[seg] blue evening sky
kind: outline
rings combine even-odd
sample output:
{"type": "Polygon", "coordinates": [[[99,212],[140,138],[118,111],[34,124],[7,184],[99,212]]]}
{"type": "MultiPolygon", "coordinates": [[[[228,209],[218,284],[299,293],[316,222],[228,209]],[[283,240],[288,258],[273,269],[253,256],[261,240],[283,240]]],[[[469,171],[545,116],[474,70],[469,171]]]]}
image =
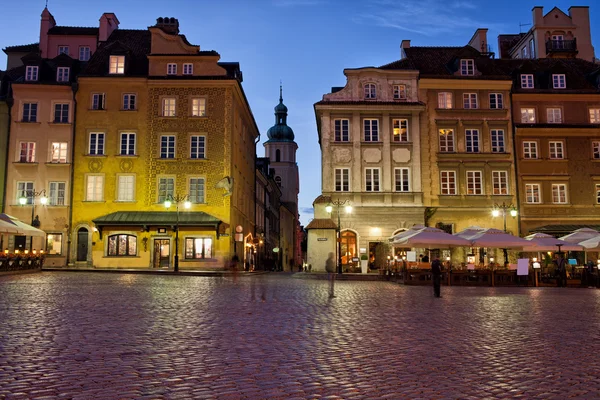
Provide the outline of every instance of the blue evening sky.
{"type": "MultiPolygon", "coordinates": [[[[129,0],[125,1],[49,0],[48,7],[59,25],[78,26],[98,26],[98,18],[105,12],[115,12],[124,29],[142,29],[155,24],[157,17],[174,17],[179,19],[181,31],[191,43],[200,45],[201,49],[219,51],[222,61],[239,61],[244,75],[243,86],[261,133],[261,142],[265,140],[266,132],[274,123],[273,107],[278,103],[279,83],[282,79],[284,100],[289,109],[288,124],[293,128],[299,148],[297,157],[300,173],[300,199],[301,223],[305,225],[313,218],[312,203],[321,191],[320,156],[313,105],[334,86],[345,86],[344,68],[379,66],[400,58],[400,42],[405,39],[418,46],[465,45],[478,27],[489,28],[488,39],[493,51],[497,51],[497,36],[501,33],[519,33],[519,24],[532,24],[532,6],[543,6],[546,14],[556,5],[567,13],[571,5],[589,5],[593,45],[600,46],[600,3],[596,0],[577,0],[574,4],[566,0],[506,0],[502,1],[472,0],[225,0],[216,1],[196,0],[129,0]]],[[[38,42],[39,38],[39,23],[45,0],[24,0],[17,2],[5,1],[0,10],[0,47],[38,42]]],[[[6,68],[6,58],[3,51],[0,55],[0,69],[6,68]]],[[[265,155],[262,143],[258,149],[259,156],[265,155]]],[[[526,32],[530,25],[521,28],[526,32]]]]}

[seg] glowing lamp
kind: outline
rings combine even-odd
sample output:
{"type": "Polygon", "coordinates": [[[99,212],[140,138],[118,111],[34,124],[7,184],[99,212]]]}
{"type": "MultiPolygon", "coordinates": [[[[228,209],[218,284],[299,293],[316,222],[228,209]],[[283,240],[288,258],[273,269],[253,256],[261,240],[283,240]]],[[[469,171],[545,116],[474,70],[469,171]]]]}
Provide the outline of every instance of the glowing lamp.
{"type": "Polygon", "coordinates": [[[500,215],[500,211],[496,209],[492,210],[492,216],[494,217],[498,217],[500,215]]]}
{"type": "Polygon", "coordinates": [[[188,200],[187,199],[184,203],[184,208],[186,209],[190,209],[191,207],[191,202],[188,200]]]}
{"type": "Polygon", "coordinates": [[[169,200],[165,200],[164,205],[166,208],[170,208],[172,204],[173,203],[169,200]]]}
{"type": "Polygon", "coordinates": [[[325,207],[327,213],[331,213],[333,209],[334,208],[330,205],[327,205],[326,208],[325,207]]]}

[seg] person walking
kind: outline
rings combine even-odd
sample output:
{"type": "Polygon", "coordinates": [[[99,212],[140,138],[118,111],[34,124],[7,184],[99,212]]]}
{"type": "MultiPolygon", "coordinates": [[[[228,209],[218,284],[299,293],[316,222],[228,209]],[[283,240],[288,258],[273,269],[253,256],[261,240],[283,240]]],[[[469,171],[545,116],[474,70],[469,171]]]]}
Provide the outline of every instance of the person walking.
{"type": "Polygon", "coordinates": [[[437,254],[431,264],[432,279],[434,291],[434,296],[438,298],[441,297],[440,289],[441,283],[441,263],[437,254]]]}
{"type": "Polygon", "coordinates": [[[329,298],[333,298],[337,296],[334,295],[335,272],[335,257],[333,252],[330,252],[325,266],[328,274],[329,290],[329,298]]]}
{"type": "Polygon", "coordinates": [[[567,287],[567,274],[566,263],[562,252],[557,252],[556,255],[557,256],[554,261],[556,267],[557,281],[557,287],[567,287]]]}

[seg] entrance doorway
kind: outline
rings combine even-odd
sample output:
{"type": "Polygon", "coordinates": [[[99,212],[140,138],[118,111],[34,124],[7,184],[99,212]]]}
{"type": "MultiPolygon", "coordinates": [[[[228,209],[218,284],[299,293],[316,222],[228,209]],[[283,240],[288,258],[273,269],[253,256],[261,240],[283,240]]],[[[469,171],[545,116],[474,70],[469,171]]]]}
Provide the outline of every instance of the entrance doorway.
{"type": "Polygon", "coordinates": [[[154,257],[153,268],[170,268],[170,239],[154,239],[154,257]]]}
{"type": "Polygon", "coordinates": [[[88,230],[85,228],[79,228],[77,235],[77,262],[83,261],[87,261],[88,253],[88,230]]]}
{"type": "Polygon", "coordinates": [[[345,231],[341,233],[341,243],[342,265],[345,271],[352,272],[361,272],[353,270],[355,268],[360,269],[360,265],[352,262],[353,258],[358,257],[357,248],[357,236],[355,232],[349,231],[345,231]]]}
{"type": "Polygon", "coordinates": [[[19,251],[22,252],[25,250],[26,246],[26,236],[15,236],[14,239],[14,249],[19,251]]]}

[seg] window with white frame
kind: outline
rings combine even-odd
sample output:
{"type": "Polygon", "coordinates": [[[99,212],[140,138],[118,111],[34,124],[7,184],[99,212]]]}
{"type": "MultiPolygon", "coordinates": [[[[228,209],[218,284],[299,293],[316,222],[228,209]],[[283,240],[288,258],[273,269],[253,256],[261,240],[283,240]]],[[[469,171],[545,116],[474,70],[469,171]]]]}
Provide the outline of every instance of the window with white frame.
{"type": "Polygon", "coordinates": [[[166,200],[174,195],[174,191],[175,179],[172,177],[160,177],[158,180],[158,203],[164,203],[166,200]]]}
{"type": "Polygon", "coordinates": [[[600,108],[593,108],[589,109],[589,115],[590,123],[592,123],[596,124],[600,123],[600,108]]]}
{"type": "Polygon", "coordinates": [[[36,162],[36,142],[20,142],[20,153],[19,162],[24,163],[32,163],[36,162]]]}
{"type": "Polygon", "coordinates": [[[410,179],[409,168],[394,168],[394,186],[396,192],[410,192],[410,179]]]}
{"type": "Polygon", "coordinates": [[[493,153],[504,153],[505,151],[505,141],[504,130],[502,129],[492,129],[490,130],[491,142],[491,149],[493,153]]]}
{"type": "Polygon", "coordinates": [[[349,168],[335,168],[335,191],[340,192],[349,192],[349,168]]]}
{"type": "Polygon", "coordinates": [[[526,203],[531,204],[540,204],[541,202],[541,193],[540,184],[535,183],[533,184],[527,184],[525,185],[526,199],[526,203]]]}
{"type": "Polygon", "coordinates": [[[408,119],[392,119],[393,133],[393,142],[409,142],[408,127],[408,119]]]}
{"type": "Polygon", "coordinates": [[[88,175],[86,185],[86,201],[103,201],[104,197],[104,192],[103,194],[104,186],[104,176],[100,175],[88,175]]]}
{"type": "Polygon", "coordinates": [[[552,202],[555,204],[565,204],[568,202],[567,193],[567,185],[565,184],[552,184],[552,202]]]}
{"type": "Polygon", "coordinates": [[[69,121],[69,103],[58,103],[54,104],[54,118],[53,122],[56,123],[68,123],[69,121]]]}
{"type": "Polygon", "coordinates": [[[439,129],[439,152],[455,152],[454,141],[454,129],[439,129]]]}
{"type": "Polygon", "coordinates": [[[600,159],[600,141],[593,141],[592,144],[592,155],[593,159],[600,159]]]}
{"type": "Polygon", "coordinates": [[[334,138],[335,142],[349,142],[349,119],[334,119],[334,138]]]}
{"type": "Polygon", "coordinates": [[[185,238],[185,259],[208,259],[212,258],[212,238],[185,238]]]}
{"type": "Polygon", "coordinates": [[[509,195],[508,184],[508,171],[492,171],[493,189],[493,195],[509,195]]]}
{"type": "Polygon", "coordinates": [[[36,103],[24,103],[23,108],[23,113],[22,122],[37,122],[37,114],[38,104],[36,103]]]}
{"type": "Polygon", "coordinates": [[[550,141],[549,144],[549,158],[552,159],[564,159],[564,148],[563,150],[564,143],[561,141],[550,141]]]}
{"type": "Polygon", "coordinates": [[[105,133],[99,132],[90,132],[89,146],[89,150],[88,155],[104,155],[105,133]]]}
{"type": "Polygon", "coordinates": [[[378,140],[378,120],[376,119],[365,119],[364,122],[364,141],[369,142],[377,142],[378,140]]]}
{"type": "Polygon", "coordinates": [[[62,46],[58,46],[58,55],[62,54],[69,55],[69,46],[64,46],[64,45],[62,46]]]}
{"type": "Polygon", "coordinates": [[[527,89],[531,89],[534,88],[534,83],[533,74],[521,74],[521,88],[527,89]]]}
{"type": "Polygon", "coordinates": [[[91,54],[90,47],[88,46],[80,46],[79,49],[79,61],[89,61],[91,54]]]}
{"type": "Polygon", "coordinates": [[[160,150],[160,158],[165,159],[175,159],[175,135],[161,135],[160,150]]]}
{"type": "Polygon", "coordinates": [[[206,146],[206,137],[202,135],[192,135],[190,143],[190,159],[205,159],[206,157],[205,144],[206,146]]]}
{"type": "Polygon", "coordinates": [[[131,156],[136,154],[136,133],[132,132],[122,132],[120,135],[120,155],[127,155],[131,156]]]}
{"type": "Polygon", "coordinates": [[[503,109],[503,94],[501,93],[490,93],[489,95],[490,109],[503,109]]]}
{"type": "Polygon", "coordinates": [[[176,115],[176,99],[174,98],[163,98],[162,101],[162,116],[165,117],[175,117],[176,115]]]}
{"type": "Polygon", "coordinates": [[[364,85],[364,98],[367,99],[376,99],[377,97],[376,89],[376,85],[372,83],[369,83],[364,85]]]}
{"type": "Polygon", "coordinates": [[[600,204],[600,184],[595,184],[596,200],[596,204],[600,204]]]}
{"type": "Polygon", "coordinates": [[[393,99],[396,100],[406,100],[407,96],[406,85],[393,85],[393,99]]]}
{"type": "Polygon", "coordinates": [[[67,156],[68,142],[52,142],[50,150],[51,154],[50,155],[50,161],[53,163],[67,163],[67,156]]]}
{"type": "Polygon", "coordinates": [[[438,108],[443,109],[452,109],[453,107],[453,100],[452,93],[450,92],[439,92],[438,95],[438,108]]]}
{"type": "Polygon", "coordinates": [[[109,73],[112,74],[124,74],[124,72],[125,56],[115,56],[111,55],[110,57],[109,64],[109,73]]]}
{"type": "Polygon", "coordinates": [[[193,177],[189,179],[189,199],[192,203],[197,204],[201,204],[205,203],[205,179],[201,177],[193,177]]]}
{"type": "Polygon", "coordinates": [[[37,81],[38,79],[39,71],[39,67],[37,66],[27,66],[26,69],[25,81],[37,81]]]}
{"type": "Polygon", "coordinates": [[[173,63],[168,63],[167,66],[167,75],[176,75],[177,73],[177,64],[173,63]]]}
{"type": "Polygon", "coordinates": [[[131,202],[135,201],[135,175],[130,174],[126,175],[118,175],[117,182],[117,201],[122,202],[131,202]]]}
{"type": "Polygon", "coordinates": [[[186,75],[193,75],[193,64],[191,63],[184,63],[183,66],[183,74],[186,75]]]}
{"type": "Polygon", "coordinates": [[[461,71],[461,75],[474,75],[474,60],[472,59],[461,59],[460,62],[461,71]]]}
{"type": "Polygon", "coordinates": [[[479,134],[479,130],[475,129],[466,129],[465,131],[466,145],[466,151],[470,153],[475,153],[479,152],[479,145],[480,141],[479,134]]]}
{"type": "Polygon", "coordinates": [[[107,256],[118,257],[137,256],[137,237],[133,235],[123,234],[116,234],[114,235],[108,236],[107,243],[107,256]]]}
{"type": "Polygon", "coordinates": [[[380,172],[379,168],[365,168],[365,190],[371,192],[380,190],[380,172]]]}
{"type": "Polygon", "coordinates": [[[57,79],[56,77],[57,82],[67,82],[69,81],[70,69],[69,67],[58,67],[57,70],[57,79]]]}
{"type": "Polygon", "coordinates": [[[456,188],[456,171],[440,171],[441,195],[457,195],[456,188]]]}
{"type": "Polygon", "coordinates": [[[553,88],[558,89],[562,89],[566,88],[566,79],[564,74],[553,74],[552,76],[553,88]]]}
{"type": "Polygon", "coordinates": [[[482,175],[482,171],[466,171],[467,183],[467,195],[483,195],[482,175]]]}
{"type": "Polygon", "coordinates": [[[48,233],[46,237],[46,249],[45,249],[47,254],[56,255],[62,255],[62,233],[48,233]]]}
{"type": "Polygon", "coordinates": [[[523,158],[526,159],[538,159],[537,142],[535,141],[524,141],[523,144],[523,158]]]}
{"type": "Polygon", "coordinates": [[[192,101],[192,116],[197,117],[202,117],[206,116],[206,99],[204,98],[193,98],[192,101]]]}
{"type": "Polygon", "coordinates": [[[66,182],[49,182],[49,187],[48,204],[52,206],[64,206],[65,204],[66,182]]]}
{"type": "Polygon", "coordinates": [[[536,122],[535,109],[533,108],[521,108],[521,122],[524,123],[534,123],[536,122]]]}
{"type": "Polygon", "coordinates": [[[92,110],[104,110],[105,108],[105,93],[93,93],[92,96],[92,110]]]}
{"type": "Polygon", "coordinates": [[[136,94],[132,93],[126,93],[124,94],[123,95],[123,110],[135,110],[136,108],[136,102],[137,98],[136,94]]]}
{"type": "Polygon", "coordinates": [[[550,123],[562,123],[562,112],[561,108],[548,108],[547,111],[547,122],[550,123]]]}
{"type": "Polygon", "coordinates": [[[17,182],[17,196],[16,201],[19,202],[19,198],[24,197],[26,198],[26,205],[32,205],[33,203],[34,183],[31,181],[23,181],[21,182],[17,182]]]}
{"type": "Polygon", "coordinates": [[[474,109],[478,108],[477,101],[477,94],[475,93],[464,93],[463,96],[463,105],[464,109],[474,109]]]}

